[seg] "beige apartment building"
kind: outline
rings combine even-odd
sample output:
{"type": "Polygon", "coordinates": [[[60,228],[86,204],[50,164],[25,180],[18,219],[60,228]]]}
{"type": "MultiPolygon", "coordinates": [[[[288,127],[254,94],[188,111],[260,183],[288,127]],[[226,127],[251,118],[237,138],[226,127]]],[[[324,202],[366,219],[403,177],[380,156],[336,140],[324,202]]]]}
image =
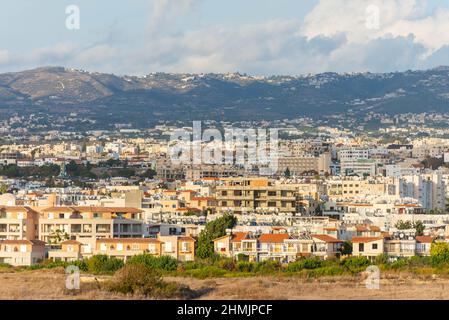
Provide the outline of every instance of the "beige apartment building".
{"type": "Polygon", "coordinates": [[[318,174],[323,175],[327,173],[330,173],[331,157],[330,153],[323,153],[318,156],[308,155],[310,156],[296,156],[280,157],[278,160],[278,169],[277,171],[278,175],[283,175],[287,169],[289,170],[291,175],[295,176],[299,176],[305,173],[315,172],[318,174]]]}
{"type": "Polygon", "coordinates": [[[146,254],[156,256],[161,256],[162,252],[162,242],[156,239],[148,238],[127,238],[123,239],[111,238],[109,239],[100,239],[96,241],[95,254],[99,254],[106,255],[110,257],[115,257],[121,259],[125,261],[133,256],[141,254],[146,254]]]}
{"type": "Polygon", "coordinates": [[[328,235],[314,235],[297,237],[293,237],[286,233],[266,234],[257,235],[250,232],[236,232],[216,239],[214,241],[214,251],[218,254],[223,256],[237,258],[241,255],[246,256],[249,261],[255,261],[274,260],[283,263],[287,263],[295,261],[299,258],[313,256],[323,259],[328,259],[340,256],[340,248],[343,241],[328,235]]]}
{"type": "Polygon", "coordinates": [[[85,207],[49,207],[44,209],[40,210],[38,223],[39,239],[47,243],[56,244],[60,243],[66,240],[75,240],[85,244],[89,244],[93,249],[96,239],[109,238],[141,238],[144,230],[143,223],[142,210],[134,208],[85,207]]]}
{"type": "Polygon", "coordinates": [[[60,245],[60,249],[50,249],[48,252],[48,258],[54,261],[62,261],[69,262],[79,260],[92,255],[92,250],[89,250],[89,246],[85,245],[78,241],[74,240],[63,241],[60,245]]]}
{"type": "Polygon", "coordinates": [[[180,261],[194,261],[194,245],[195,241],[192,237],[178,236],[161,236],[156,239],[152,238],[118,238],[100,239],[96,241],[95,254],[103,254],[108,256],[126,260],[136,255],[145,254],[152,255],[156,257],[165,256],[170,256],[180,261]]]}
{"type": "Polygon", "coordinates": [[[326,181],[326,193],[330,199],[334,199],[351,198],[357,197],[365,195],[385,195],[387,188],[387,184],[383,182],[378,182],[374,180],[348,179],[337,179],[333,180],[326,181]]]}
{"type": "Polygon", "coordinates": [[[223,180],[224,184],[216,187],[216,197],[218,204],[217,211],[224,212],[230,211],[239,214],[255,212],[263,212],[272,213],[276,212],[283,213],[295,213],[297,210],[297,194],[294,186],[285,184],[277,184],[265,178],[228,178],[223,180]]]}
{"type": "Polygon", "coordinates": [[[2,240],[0,243],[0,263],[8,264],[14,266],[27,266],[38,263],[44,260],[45,256],[45,243],[41,241],[37,240],[2,240]]]}
{"type": "Polygon", "coordinates": [[[28,207],[24,206],[0,206],[0,240],[22,240],[26,239],[33,240],[37,238],[37,233],[38,213],[32,209],[28,207]]]}

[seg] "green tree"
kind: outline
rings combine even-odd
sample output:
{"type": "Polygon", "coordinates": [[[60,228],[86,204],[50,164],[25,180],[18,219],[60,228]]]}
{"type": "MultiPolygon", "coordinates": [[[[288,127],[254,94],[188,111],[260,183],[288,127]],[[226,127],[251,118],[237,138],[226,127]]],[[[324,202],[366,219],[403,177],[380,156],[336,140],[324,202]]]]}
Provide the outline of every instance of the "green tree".
{"type": "Polygon", "coordinates": [[[4,194],[8,192],[8,186],[5,184],[1,184],[0,187],[0,194],[4,194]]]}
{"type": "Polygon", "coordinates": [[[399,230],[408,230],[413,228],[413,224],[409,221],[404,221],[400,220],[396,223],[395,227],[399,230]]]}
{"type": "Polygon", "coordinates": [[[287,167],[284,173],[284,176],[287,178],[291,177],[291,173],[289,168],[287,167]]]}
{"type": "Polygon", "coordinates": [[[207,223],[204,230],[200,234],[198,240],[196,249],[196,253],[197,257],[202,258],[209,258],[214,255],[214,251],[213,240],[222,236],[226,235],[226,229],[232,229],[236,225],[237,219],[233,215],[229,214],[224,214],[223,216],[212,221],[207,223]]]}
{"type": "Polygon", "coordinates": [[[425,227],[422,221],[419,220],[419,221],[414,222],[413,227],[416,231],[415,235],[418,236],[423,236],[424,234],[425,227]]]}
{"type": "Polygon", "coordinates": [[[449,262],[449,244],[447,243],[439,242],[441,243],[432,243],[430,252],[431,258],[432,263],[436,265],[449,262]]]}
{"type": "Polygon", "coordinates": [[[353,245],[351,241],[345,241],[342,246],[340,250],[342,255],[348,255],[352,254],[353,250],[353,245]]]}

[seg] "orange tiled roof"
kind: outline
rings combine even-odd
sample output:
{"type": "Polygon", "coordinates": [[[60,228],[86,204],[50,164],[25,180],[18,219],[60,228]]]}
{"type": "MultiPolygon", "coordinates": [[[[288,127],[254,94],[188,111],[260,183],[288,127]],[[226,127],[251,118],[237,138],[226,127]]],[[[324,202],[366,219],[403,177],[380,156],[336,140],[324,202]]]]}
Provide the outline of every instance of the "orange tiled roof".
{"type": "Polygon", "coordinates": [[[434,238],[430,236],[416,236],[416,241],[422,243],[432,243],[434,240],[434,238]]]}
{"type": "Polygon", "coordinates": [[[383,239],[382,237],[353,237],[352,240],[353,243],[367,243],[376,241],[380,240],[384,240],[383,239]]]}
{"type": "Polygon", "coordinates": [[[74,240],[68,240],[61,242],[61,244],[68,245],[81,245],[82,243],[78,241],[74,240]]]}
{"type": "Polygon", "coordinates": [[[159,243],[162,242],[158,240],[153,238],[105,238],[103,239],[97,239],[97,243],[159,243]]]}
{"type": "Polygon", "coordinates": [[[266,243],[282,243],[284,240],[289,239],[289,235],[284,233],[285,234],[263,234],[257,239],[261,242],[266,243]]]}
{"type": "Polygon", "coordinates": [[[177,238],[179,239],[177,240],[186,241],[191,241],[195,242],[196,240],[194,238],[187,236],[182,236],[177,238]]]}
{"type": "Polygon", "coordinates": [[[248,234],[247,232],[236,232],[232,234],[232,238],[231,241],[234,242],[238,242],[244,240],[248,234]]]}
{"type": "Polygon", "coordinates": [[[27,245],[31,244],[32,245],[36,245],[45,246],[46,244],[45,242],[38,240],[2,240],[1,239],[0,244],[10,244],[15,245],[13,244],[22,245],[27,245]]]}
{"type": "Polygon", "coordinates": [[[328,235],[321,234],[317,235],[319,234],[315,235],[312,235],[312,238],[316,238],[322,241],[330,243],[339,243],[344,242],[340,240],[328,235]]]}

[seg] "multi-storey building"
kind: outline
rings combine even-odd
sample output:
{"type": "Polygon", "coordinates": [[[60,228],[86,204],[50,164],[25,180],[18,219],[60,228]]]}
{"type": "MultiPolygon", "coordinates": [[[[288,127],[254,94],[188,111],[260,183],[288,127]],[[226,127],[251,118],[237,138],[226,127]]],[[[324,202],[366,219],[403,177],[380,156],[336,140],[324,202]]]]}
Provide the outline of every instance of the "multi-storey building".
{"type": "Polygon", "coordinates": [[[41,262],[45,259],[45,243],[41,241],[37,240],[2,240],[0,243],[0,263],[5,263],[14,266],[27,266],[41,262]]]}
{"type": "Polygon", "coordinates": [[[142,210],[131,208],[86,207],[49,207],[40,211],[39,218],[39,239],[45,242],[55,244],[59,243],[65,240],[76,240],[85,244],[89,244],[93,247],[96,239],[107,238],[141,238],[144,232],[142,210]]]}
{"type": "Polygon", "coordinates": [[[22,206],[2,206],[0,209],[0,240],[4,239],[13,240],[35,240],[37,236],[38,213],[32,209],[28,207],[22,206]]]}
{"type": "Polygon", "coordinates": [[[312,172],[323,175],[330,172],[331,157],[330,153],[324,153],[316,157],[312,155],[308,156],[300,156],[280,157],[278,160],[278,167],[277,171],[278,175],[283,175],[288,169],[291,175],[302,175],[306,173],[312,172]]]}
{"type": "Polygon", "coordinates": [[[224,185],[216,187],[216,197],[218,202],[218,206],[217,210],[222,212],[231,211],[238,214],[253,212],[266,212],[295,213],[297,210],[297,195],[294,186],[286,184],[276,184],[267,179],[261,178],[230,178],[224,180],[224,185]]]}
{"type": "Polygon", "coordinates": [[[286,233],[264,234],[256,234],[249,232],[238,232],[226,235],[214,240],[214,249],[217,254],[224,256],[236,258],[246,257],[250,261],[275,260],[284,263],[292,262],[302,257],[313,256],[323,259],[327,259],[339,256],[341,245],[343,241],[325,234],[315,235],[292,236],[286,233]]]}

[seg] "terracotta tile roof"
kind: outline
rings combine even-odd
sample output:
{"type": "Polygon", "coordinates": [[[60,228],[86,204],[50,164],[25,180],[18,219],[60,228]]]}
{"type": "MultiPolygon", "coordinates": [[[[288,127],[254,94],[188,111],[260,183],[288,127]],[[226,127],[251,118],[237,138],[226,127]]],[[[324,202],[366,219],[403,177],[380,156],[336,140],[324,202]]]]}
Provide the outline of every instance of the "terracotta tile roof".
{"type": "Polygon", "coordinates": [[[35,211],[29,207],[25,206],[0,206],[0,210],[3,210],[7,212],[27,212],[34,213],[37,211],[35,211]]]}
{"type": "Polygon", "coordinates": [[[245,239],[248,234],[247,232],[236,232],[232,234],[232,238],[231,241],[234,242],[239,242],[245,239]]]}
{"type": "Polygon", "coordinates": [[[124,213],[141,213],[144,211],[139,209],[131,207],[108,207],[88,206],[81,206],[77,207],[70,207],[74,210],[78,212],[109,212],[113,213],[117,212],[124,213]]]}
{"type": "Polygon", "coordinates": [[[353,243],[366,243],[382,240],[384,239],[381,237],[353,237],[352,240],[353,243]]]}
{"type": "Polygon", "coordinates": [[[82,243],[78,241],[74,240],[68,240],[61,242],[61,244],[66,245],[81,245],[82,243]]]}
{"type": "Polygon", "coordinates": [[[162,242],[158,240],[153,238],[107,238],[103,239],[99,239],[98,238],[97,243],[158,243],[162,242]]]}
{"type": "Polygon", "coordinates": [[[15,245],[13,244],[22,245],[32,245],[45,246],[46,244],[45,242],[38,240],[2,240],[1,239],[0,244],[10,244],[15,245]]]}
{"type": "Polygon", "coordinates": [[[429,236],[416,236],[416,241],[420,243],[433,243],[434,239],[433,237],[429,236]]]}
{"type": "Polygon", "coordinates": [[[208,200],[212,201],[217,199],[213,197],[192,197],[191,200],[196,201],[210,201],[208,200]]]}
{"type": "Polygon", "coordinates": [[[317,235],[319,234],[315,235],[312,235],[312,238],[315,238],[322,241],[329,243],[339,243],[344,242],[340,240],[328,235],[321,234],[317,235]]]}
{"type": "Polygon", "coordinates": [[[194,238],[187,236],[182,236],[177,238],[179,239],[177,240],[184,241],[191,241],[195,242],[196,240],[194,238]]]}
{"type": "Polygon", "coordinates": [[[282,243],[285,241],[283,240],[289,239],[289,235],[284,233],[285,234],[262,234],[258,239],[260,242],[265,243],[282,243]]]}
{"type": "Polygon", "coordinates": [[[371,231],[375,232],[379,232],[382,230],[379,227],[375,226],[356,226],[357,233],[358,232],[366,232],[371,231]]]}
{"type": "Polygon", "coordinates": [[[46,212],[44,213],[51,212],[61,212],[72,213],[76,211],[72,208],[70,207],[66,207],[60,206],[62,207],[49,207],[42,210],[42,212],[46,212]]]}

